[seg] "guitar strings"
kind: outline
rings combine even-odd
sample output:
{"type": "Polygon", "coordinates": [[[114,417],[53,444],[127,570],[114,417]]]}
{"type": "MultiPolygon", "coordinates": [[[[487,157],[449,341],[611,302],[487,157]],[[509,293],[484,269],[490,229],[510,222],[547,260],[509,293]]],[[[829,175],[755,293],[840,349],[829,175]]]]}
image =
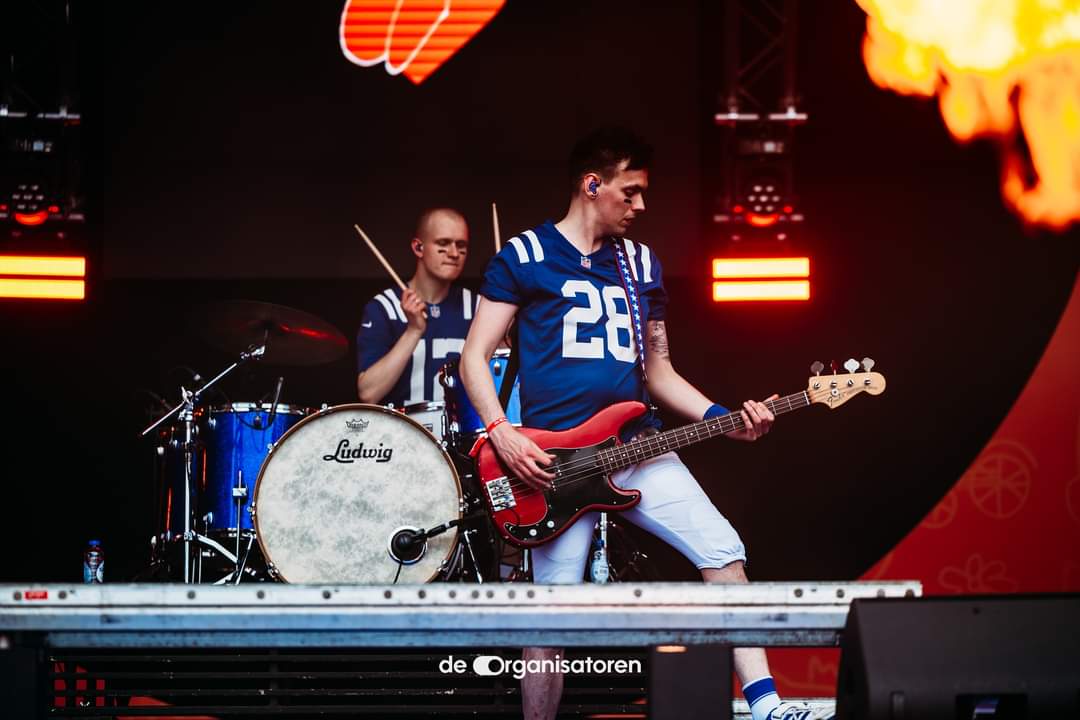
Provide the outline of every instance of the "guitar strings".
{"type": "MultiPolygon", "coordinates": [[[[699,432],[704,440],[739,429],[746,428],[740,411],[716,418],[717,424],[715,428],[709,428],[706,421],[680,427],[630,443],[601,451],[587,459],[572,462],[562,468],[573,472],[552,483],[555,490],[608,473],[599,462],[599,454],[606,452],[611,455],[620,454],[627,460],[630,453],[636,451],[630,449],[648,446],[647,452],[664,448],[668,439],[675,439],[676,434],[689,432],[686,428],[700,425],[705,429],[699,432]],[[730,428],[724,428],[725,421],[731,424],[730,428]]],[[[803,391],[766,403],[774,414],[782,414],[809,405],[809,392],[803,391]]],[[[531,497],[544,492],[515,477],[508,478],[511,488],[519,498],[531,497]]],[[[826,392],[819,392],[814,395],[828,394],[826,392]]],[[[649,459],[644,457],[639,462],[649,459]]],[[[664,452],[672,451],[666,448],[664,452]]]]}

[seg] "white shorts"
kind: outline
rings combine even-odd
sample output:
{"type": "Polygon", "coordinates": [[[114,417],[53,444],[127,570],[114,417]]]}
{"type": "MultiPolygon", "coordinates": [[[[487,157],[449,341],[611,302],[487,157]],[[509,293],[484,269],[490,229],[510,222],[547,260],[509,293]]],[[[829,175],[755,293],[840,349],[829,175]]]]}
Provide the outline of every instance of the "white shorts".
{"type": "MultiPolygon", "coordinates": [[[[738,534],[727,519],[718,511],[687,468],[674,452],[670,452],[616,472],[612,478],[613,485],[625,489],[639,489],[642,494],[641,501],[634,508],[616,515],[652,533],[678,550],[699,568],[721,568],[737,560],[746,561],[745,548],[738,534]]],[[[554,540],[531,550],[534,582],[544,584],[569,584],[582,582],[598,512],[590,512],[581,517],[554,540]]]]}

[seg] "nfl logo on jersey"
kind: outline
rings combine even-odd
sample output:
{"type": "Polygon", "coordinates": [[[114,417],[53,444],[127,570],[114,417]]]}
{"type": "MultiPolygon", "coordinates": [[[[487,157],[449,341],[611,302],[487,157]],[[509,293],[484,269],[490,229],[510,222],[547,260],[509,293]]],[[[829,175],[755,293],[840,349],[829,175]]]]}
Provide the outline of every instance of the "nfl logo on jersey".
{"type": "Polygon", "coordinates": [[[436,304],[437,305],[429,305],[429,313],[432,318],[439,318],[441,313],[440,306],[436,304]]]}
{"type": "Polygon", "coordinates": [[[591,269],[591,259],[582,255],[580,262],[581,266],[586,269],[591,269]]]}

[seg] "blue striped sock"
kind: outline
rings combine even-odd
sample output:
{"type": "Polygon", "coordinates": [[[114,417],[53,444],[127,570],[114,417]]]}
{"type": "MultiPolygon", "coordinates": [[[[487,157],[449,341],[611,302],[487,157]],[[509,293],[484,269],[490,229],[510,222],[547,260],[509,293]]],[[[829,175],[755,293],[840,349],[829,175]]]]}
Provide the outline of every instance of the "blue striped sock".
{"type": "Polygon", "coordinates": [[[775,683],[771,676],[766,676],[745,684],[743,688],[743,693],[750,707],[753,720],[766,720],[770,712],[780,704],[780,700],[776,690],[775,683]]]}

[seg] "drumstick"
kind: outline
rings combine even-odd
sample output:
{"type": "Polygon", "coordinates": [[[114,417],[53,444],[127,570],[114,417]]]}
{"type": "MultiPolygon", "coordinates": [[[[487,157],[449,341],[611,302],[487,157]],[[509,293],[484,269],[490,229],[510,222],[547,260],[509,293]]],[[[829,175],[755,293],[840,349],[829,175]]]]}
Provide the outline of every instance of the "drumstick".
{"type": "Polygon", "coordinates": [[[492,216],[494,237],[495,249],[495,253],[498,254],[501,250],[501,241],[499,223],[496,205],[493,201],[492,206],[492,216]]]}
{"type": "Polygon", "coordinates": [[[372,241],[357,224],[353,224],[355,229],[366,243],[372,252],[381,263],[402,291],[406,290],[406,286],[372,241]]]}

